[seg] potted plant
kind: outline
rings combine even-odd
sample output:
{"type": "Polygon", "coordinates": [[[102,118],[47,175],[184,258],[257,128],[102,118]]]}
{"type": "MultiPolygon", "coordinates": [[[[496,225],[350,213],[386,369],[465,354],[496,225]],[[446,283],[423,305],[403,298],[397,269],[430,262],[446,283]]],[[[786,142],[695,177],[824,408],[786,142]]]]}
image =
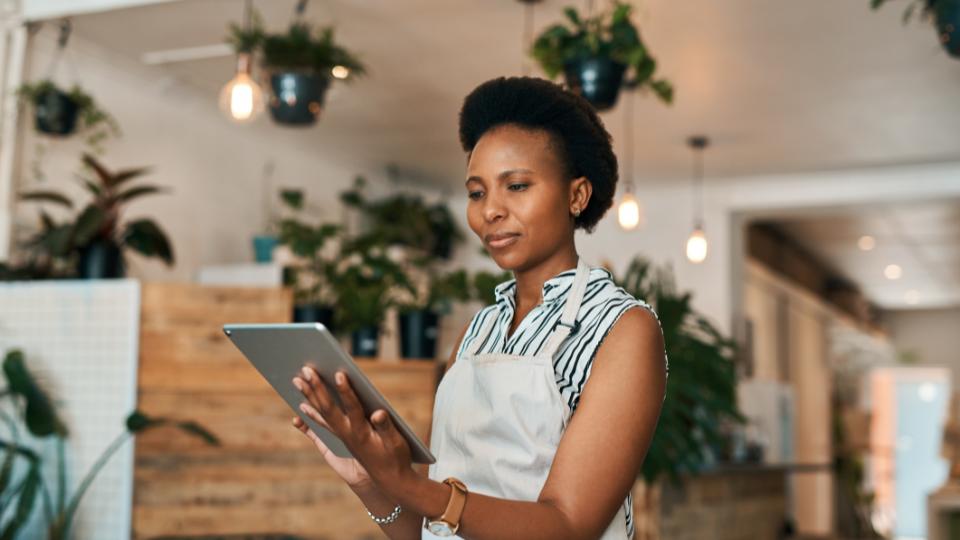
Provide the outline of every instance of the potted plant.
{"type": "Polygon", "coordinates": [[[401,266],[388,257],[386,248],[376,235],[363,235],[342,244],[340,261],[330,267],[329,281],[333,286],[337,299],[335,318],[337,330],[351,335],[353,356],[372,357],[377,355],[380,329],[388,309],[397,305],[390,291],[397,286],[412,292],[413,288],[401,266]]]}
{"type": "MultiPolygon", "coordinates": [[[[111,172],[90,154],[84,154],[83,163],[94,172],[95,179],[83,179],[82,184],[93,198],[76,217],[60,224],[45,212],[41,212],[42,231],[28,243],[28,247],[49,253],[51,258],[76,260],[76,274],[83,279],[117,278],[125,275],[124,249],[130,249],[148,257],[158,257],[171,267],[174,262],[174,254],[167,236],[153,220],[143,218],[121,223],[125,206],[133,200],[143,196],[163,192],[159,187],[148,185],[131,185],[131,181],[148,172],[149,168],[134,168],[111,172]]],[[[72,200],[57,191],[39,190],[19,194],[22,200],[54,203],[69,209],[73,207],[72,200]]]]}
{"type": "Polygon", "coordinates": [[[49,79],[22,85],[17,93],[20,100],[32,106],[34,110],[35,127],[38,132],[50,135],[67,136],[79,131],[87,134],[87,142],[94,150],[99,150],[101,142],[109,136],[119,134],[119,127],[114,118],[99,106],[92,96],[75,84],[70,90],[62,89],[49,79]]]}
{"type": "Polygon", "coordinates": [[[219,445],[218,438],[196,422],[175,420],[148,416],[139,411],[132,412],[126,419],[125,429],[104,451],[81,480],[74,494],[67,494],[66,477],[65,444],[69,431],[47,391],[41,386],[28,368],[22,351],[14,349],[6,353],[2,367],[7,386],[1,395],[10,401],[18,417],[4,416],[9,436],[0,442],[3,459],[0,469],[0,498],[6,507],[13,508],[13,512],[4,512],[0,520],[0,538],[15,538],[30,521],[38,500],[42,506],[48,538],[52,540],[66,540],[72,537],[71,531],[76,514],[83,497],[99,473],[117,451],[136,434],[163,426],[171,426],[201,439],[209,445],[219,445]],[[55,489],[47,485],[43,475],[44,465],[41,454],[21,440],[25,431],[43,443],[54,440],[58,447],[56,468],[58,481],[55,489]]]}
{"type": "Polygon", "coordinates": [[[666,79],[655,79],[656,62],[642,41],[639,32],[630,19],[632,6],[620,0],[613,0],[613,10],[584,18],[572,6],[563,10],[569,24],[556,24],[545,30],[534,42],[531,53],[550,79],[554,79],[563,72],[568,87],[585,97],[598,110],[605,110],[614,106],[625,79],[628,87],[650,88],[664,103],[672,103],[673,87],[666,79]]]}
{"type": "MultiPolygon", "coordinates": [[[[333,331],[334,327],[333,292],[329,279],[334,262],[325,257],[324,249],[328,242],[337,237],[341,230],[340,226],[331,224],[309,225],[295,216],[282,219],[279,224],[279,244],[288,246],[293,254],[300,259],[303,263],[286,267],[284,272],[285,282],[294,288],[294,322],[320,322],[333,331]]],[[[281,190],[281,199],[286,207],[299,214],[304,207],[304,199],[302,190],[281,190]]]]}
{"type": "MultiPolygon", "coordinates": [[[[933,21],[937,31],[940,42],[949,55],[955,58],[960,58],[960,0],[911,0],[905,9],[903,16],[903,23],[908,23],[919,10],[921,16],[933,21]]],[[[876,10],[890,0],[871,0],[871,7],[876,10]]]]}
{"type": "Polygon", "coordinates": [[[663,269],[654,271],[646,260],[638,257],[631,262],[625,275],[614,280],[633,296],[649,303],[657,312],[664,339],[669,368],[666,393],[656,433],[643,464],[642,474],[647,483],[652,484],[664,476],[677,481],[682,474],[695,474],[703,471],[713,461],[712,451],[726,444],[723,428],[729,424],[742,424],[745,420],[737,408],[736,393],[737,381],[734,360],[737,350],[736,343],[723,335],[704,317],[694,311],[691,305],[691,293],[677,293],[670,271],[663,269]]]}
{"type": "Polygon", "coordinates": [[[269,100],[269,108],[271,115],[276,122],[287,125],[309,125],[314,124],[322,109],[325,94],[333,78],[348,80],[365,74],[365,66],[350,52],[335,42],[333,27],[322,27],[315,31],[309,24],[301,20],[294,21],[285,33],[270,34],[264,30],[259,16],[254,16],[251,24],[246,27],[231,24],[230,39],[238,53],[243,54],[259,51],[262,55],[262,65],[268,73],[272,95],[269,100]]]}
{"type": "Polygon", "coordinates": [[[436,355],[436,345],[439,332],[439,323],[440,317],[450,312],[455,302],[465,302],[471,299],[471,284],[467,272],[461,269],[448,272],[440,272],[432,267],[415,269],[414,274],[419,274],[425,286],[407,299],[399,302],[400,308],[398,314],[400,333],[401,357],[415,359],[433,359],[436,355]]]}

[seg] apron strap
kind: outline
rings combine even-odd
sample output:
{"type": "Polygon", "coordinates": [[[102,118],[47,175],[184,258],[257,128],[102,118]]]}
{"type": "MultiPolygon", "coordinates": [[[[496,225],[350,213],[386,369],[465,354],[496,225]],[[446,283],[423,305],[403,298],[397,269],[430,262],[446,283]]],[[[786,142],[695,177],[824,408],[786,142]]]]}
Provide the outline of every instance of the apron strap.
{"type": "Polygon", "coordinates": [[[466,352],[468,355],[472,356],[476,355],[480,347],[487,339],[492,330],[494,325],[500,314],[499,309],[493,309],[489,314],[487,318],[476,337],[471,342],[466,352]]]}
{"type": "Polygon", "coordinates": [[[589,279],[590,269],[581,257],[578,262],[576,276],[570,292],[565,303],[563,312],[560,319],[549,337],[544,347],[539,355],[552,358],[563,342],[570,334],[578,329],[579,324],[576,320],[589,279]]]}

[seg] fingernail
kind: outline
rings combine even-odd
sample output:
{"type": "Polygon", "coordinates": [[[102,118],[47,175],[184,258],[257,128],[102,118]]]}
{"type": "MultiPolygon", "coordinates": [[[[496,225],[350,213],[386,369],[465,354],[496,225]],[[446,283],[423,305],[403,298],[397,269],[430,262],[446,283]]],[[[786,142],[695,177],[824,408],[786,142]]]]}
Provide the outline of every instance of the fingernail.
{"type": "Polygon", "coordinates": [[[335,376],[337,383],[342,385],[346,383],[346,377],[344,373],[342,372],[337,372],[335,376]]]}
{"type": "Polygon", "coordinates": [[[307,412],[307,404],[305,403],[301,403],[299,407],[300,410],[304,412],[307,412]]]}
{"type": "Polygon", "coordinates": [[[304,378],[308,381],[312,380],[312,377],[310,371],[311,371],[308,367],[304,366],[302,369],[302,373],[304,374],[304,378]]]}
{"type": "Polygon", "coordinates": [[[294,377],[292,381],[294,386],[299,390],[302,390],[302,384],[299,379],[299,378],[294,377]]]}

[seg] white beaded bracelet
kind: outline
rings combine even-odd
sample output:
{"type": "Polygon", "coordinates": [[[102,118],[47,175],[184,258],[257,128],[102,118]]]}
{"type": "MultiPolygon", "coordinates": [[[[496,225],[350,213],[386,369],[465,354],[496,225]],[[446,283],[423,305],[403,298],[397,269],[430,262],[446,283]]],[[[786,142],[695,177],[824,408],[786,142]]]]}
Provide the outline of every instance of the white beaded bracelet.
{"type": "Polygon", "coordinates": [[[388,516],[381,518],[374,516],[367,508],[367,512],[373,521],[379,525],[383,525],[393,523],[397,519],[401,512],[401,506],[398,504],[394,509],[388,516]]]}

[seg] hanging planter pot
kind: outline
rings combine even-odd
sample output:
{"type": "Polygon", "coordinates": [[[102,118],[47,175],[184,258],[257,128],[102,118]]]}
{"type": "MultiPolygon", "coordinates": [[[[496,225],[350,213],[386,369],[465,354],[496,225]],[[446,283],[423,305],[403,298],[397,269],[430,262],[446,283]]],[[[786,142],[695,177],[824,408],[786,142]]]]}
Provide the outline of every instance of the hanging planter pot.
{"type": "Polygon", "coordinates": [[[379,328],[375,326],[367,326],[354,331],[351,335],[352,341],[352,354],[356,357],[376,357],[378,353],[379,328]]]}
{"type": "Polygon", "coordinates": [[[928,3],[933,12],[939,40],[949,55],[955,58],[960,58],[960,0],[937,0],[928,3]]]}
{"type": "Polygon", "coordinates": [[[81,279],[108,279],[121,278],[125,276],[125,266],[121,249],[116,242],[108,240],[95,240],[80,250],[78,264],[78,274],[81,279]]]}
{"type": "Polygon", "coordinates": [[[399,313],[399,319],[401,350],[402,358],[431,360],[435,357],[439,317],[436,313],[429,310],[418,310],[399,313]]]}
{"type": "Polygon", "coordinates": [[[277,123],[285,125],[306,126],[314,124],[319,116],[323,107],[324,97],[330,82],[328,77],[310,73],[298,72],[280,72],[270,75],[271,93],[269,108],[272,117],[277,123]]]}
{"type": "Polygon", "coordinates": [[[587,56],[571,60],[564,64],[564,74],[567,85],[570,89],[586,98],[598,111],[610,109],[615,105],[623,82],[626,65],[606,57],[591,57],[587,56]]]}
{"type": "Polygon", "coordinates": [[[64,136],[72,134],[76,128],[79,109],[78,104],[67,94],[54,87],[36,95],[34,103],[35,113],[35,126],[38,132],[54,135],[64,136]]]}

